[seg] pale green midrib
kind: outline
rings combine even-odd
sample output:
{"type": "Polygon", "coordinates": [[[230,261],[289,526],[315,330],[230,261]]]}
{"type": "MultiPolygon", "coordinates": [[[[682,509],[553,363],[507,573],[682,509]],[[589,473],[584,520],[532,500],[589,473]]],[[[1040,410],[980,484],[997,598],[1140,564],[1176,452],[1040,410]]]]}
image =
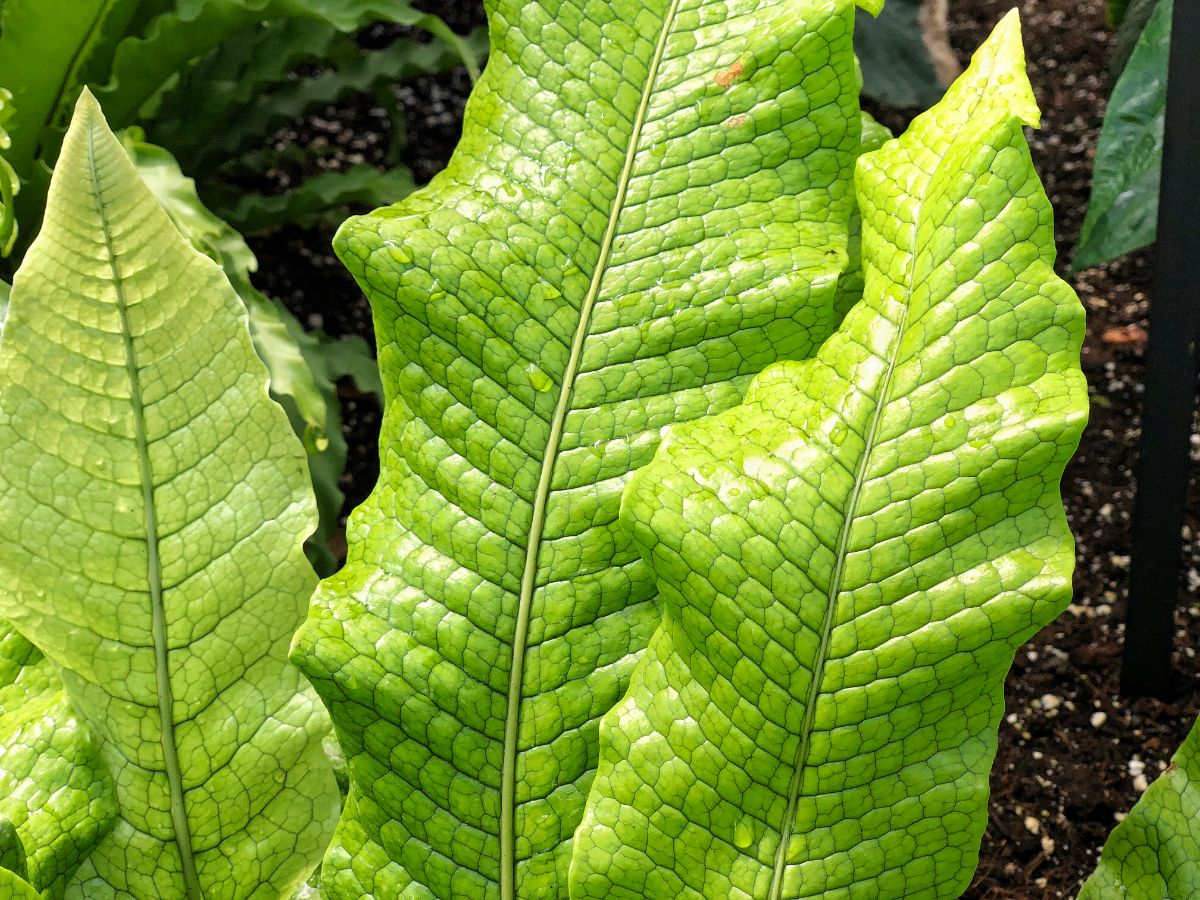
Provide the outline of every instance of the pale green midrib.
{"type": "Polygon", "coordinates": [[[151,605],[161,740],[170,795],[171,815],[181,862],[181,871],[188,900],[204,900],[197,874],[191,841],[190,828],[184,803],[184,792],[174,732],[173,701],[168,662],[168,640],[158,542],[158,528],[154,494],[154,486],[137,358],[122,281],[116,261],[111,232],[104,206],[95,156],[95,129],[89,123],[87,145],[89,174],[112,277],[125,355],[126,370],[129,381],[139,473],[142,484],[147,555],[147,576],[151,605]]]}
{"type": "Polygon", "coordinates": [[[617,188],[589,287],[580,308],[580,316],[553,416],[535,496],[517,609],[506,712],[501,781],[500,836],[500,900],[516,900],[515,808],[516,764],[524,659],[537,566],[554,468],[586,337],[590,328],[590,318],[609,260],[656,78],[681,0],[671,0],[648,68],[644,87],[632,126],[623,167],[617,181],[617,188]]]}
{"type": "MultiPolygon", "coordinates": [[[[813,675],[805,705],[804,715],[799,734],[800,740],[788,789],[788,799],[781,830],[781,838],[776,852],[768,900],[781,900],[789,845],[811,744],[810,740],[836,613],[838,597],[841,592],[852,528],[856,518],[868,467],[877,438],[884,411],[888,403],[900,346],[906,327],[912,295],[913,277],[909,274],[902,311],[889,351],[888,363],[879,392],[879,399],[871,419],[838,536],[834,570],[831,576],[819,645],[812,670],[813,675]]],[[[920,215],[912,226],[914,253],[920,215]]]]}

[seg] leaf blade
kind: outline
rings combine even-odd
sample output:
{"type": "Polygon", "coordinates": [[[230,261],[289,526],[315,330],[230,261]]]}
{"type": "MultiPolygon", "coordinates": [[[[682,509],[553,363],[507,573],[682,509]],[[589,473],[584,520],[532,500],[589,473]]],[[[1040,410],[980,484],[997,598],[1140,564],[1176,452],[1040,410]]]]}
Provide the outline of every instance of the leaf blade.
{"type": "Polygon", "coordinates": [[[3,856],[16,856],[0,863],[20,881],[18,886],[4,885],[15,892],[25,889],[33,896],[61,896],[67,881],[117,819],[113,786],[100,761],[87,726],[73,713],[64,695],[61,680],[45,658],[7,622],[0,622],[0,832],[6,836],[3,856]]]}
{"type": "Polygon", "coordinates": [[[1106,262],[1153,243],[1156,233],[1165,123],[1168,60],[1173,0],[1160,0],[1144,28],[1110,98],[1097,151],[1091,196],[1072,264],[1074,272],[1106,262]]]}
{"type": "Polygon", "coordinates": [[[0,486],[6,498],[0,516],[24,535],[0,554],[7,585],[0,607],[60,669],[73,706],[97,736],[102,757],[113,775],[121,819],[76,875],[67,896],[125,891],[135,897],[206,896],[220,891],[287,890],[307,877],[336,811],[336,784],[320,748],[325,713],[286,663],[287,644],[313,582],[299,543],[314,519],[303,459],[281,410],[267,397],[265,371],[252,352],[241,303],[214,263],[190,247],[146,188],[91,97],[82,96],[50,192],[46,223],[17,274],[0,354],[0,486]]]}
{"type": "Polygon", "coordinates": [[[1197,789],[1200,778],[1200,726],[1194,725],[1165,772],[1149,787],[1124,820],[1117,825],[1106,842],[1096,869],[1084,884],[1079,894],[1079,900],[1103,900],[1110,897],[1183,897],[1193,895],[1200,887],[1200,795],[1197,789]]]}
{"type": "Polygon", "coordinates": [[[836,322],[833,299],[850,217],[849,168],[860,133],[851,45],[852,3],[745,3],[705,11],[667,2],[599,5],[595,22],[581,9],[505,1],[491,4],[493,48],[487,69],[469,103],[464,136],[448,169],[402,205],[348,222],[336,249],[372,299],[387,399],[380,485],[349,525],[350,560],[339,576],[324,583],[293,656],[331,703],[352,774],[352,796],[324,872],[331,896],[428,891],[442,897],[563,897],[570,840],[593,769],[595,720],[618,696],[654,624],[653,586],[614,519],[628,472],[650,459],[661,426],[735,404],[750,375],[775,358],[805,355],[836,322]],[[564,100],[550,105],[543,82],[564,100]]]}
{"type": "Polygon", "coordinates": [[[1070,289],[1054,276],[1050,209],[1029,160],[1021,126],[1036,117],[1012,16],[976,55],[972,67],[907,134],[859,160],[858,178],[867,295],[812,360],[773,366],[754,382],[743,405],[702,422],[674,427],[653,463],[633,476],[621,513],[658,577],[665,618],[624,699],[601,723],[601,764],[576,841],[571,880],[572,897],[791,898],[834,895],[957,896],[969,880],[986,816],[987,767],[994,752],[1002,679],[1018,644],[1067,604],[1073,553],[1056,485],[1085,420],[1086,388],[1078,364],[1083,312],[1070,289]],[[1016,309],[1020,326],[988,330],[988,321],[1016,309]]]}

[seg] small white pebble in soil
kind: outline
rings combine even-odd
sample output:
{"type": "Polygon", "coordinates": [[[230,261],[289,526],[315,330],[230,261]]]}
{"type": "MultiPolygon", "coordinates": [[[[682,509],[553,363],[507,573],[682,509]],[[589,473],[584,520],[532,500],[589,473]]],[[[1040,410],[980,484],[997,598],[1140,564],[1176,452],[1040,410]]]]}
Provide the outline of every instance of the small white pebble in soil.
{"type": "Polygon", "coordinates": [[[1128,763],[1128,772],[1131,777],[1136,777],[1143,774],[1145,770],[1145,763],[1137,757],[1135,755],[1128,763]]]}
{"type": "Polygon", "coordinates": [[[1129,568],[1131,557],[1128,555],[1114,554],[1110,554],[1110,561],[1114,567],[1124,570],[1129,568]]]}
{"type": "Polygon", "coordinates": [[[1054,840],[1048,835],[1043,835],[1041,838],[1041,846],[1043,851],[1047,856],[1053,854],[1056,845],[1054,840]]]}
{"type": "Polygon", "coordinates": [[[1120,823],[1124,821],[1127,816],[1127,812],[1114,812],[1114,818],[1115,822],[1120,823]]]}
{"type": "Polygon", "coordinates": [[[1024,822],[1025,828],[1032,834],[1036,835],[1040,833],[1041,827],[1040,821],[1034,816],[1030,815],[1025,817],[1024,822]]]}
{"type": "Polygon", "coordinates": [[[1099,711],[1092,714],[1090,721],[1092,727],[1099,728],[1103,726],[1107,719],[1106,713],[1102,711],[1099,711]]]}
{"type": "Polygon", "coordinates": [[[1051,694],[1044,694],[1040,699],[1041,705],[1044,710],[1048,712],[1054,712],[1062,703],[1061,698],[1051,694]]]}
{"type": "Polygon", "coordinates": [[[1014,713],[1010,713],[1006,718],[1007,724],[1012,725],[1016,725],[1018,721],[1018,716],[1014,713]]]}
{"type": "Polygon", "coordinates": [[[1147,777],[1143,774],[1139,774],[1133,778],[1133,788],[1140,793],[1144,792],[1148,789],[1149,783],[1147,777]]]}

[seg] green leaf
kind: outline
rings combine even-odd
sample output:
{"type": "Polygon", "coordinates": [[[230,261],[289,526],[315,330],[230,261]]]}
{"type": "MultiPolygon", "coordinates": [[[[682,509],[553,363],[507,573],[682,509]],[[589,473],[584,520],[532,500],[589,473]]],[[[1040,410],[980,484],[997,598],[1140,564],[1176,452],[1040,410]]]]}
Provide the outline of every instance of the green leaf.
{"type": "Polygon", "coordinates": [[[97,89],[112,122],[121,127],[135,123],[141,110],[167,87],[174,76],[234,35],[268,17],[246,7],[237,0],[208,0],[199,8],[170,9],[153,19],[142,34],[128,36],[116,48],[107,82],[97,89]]]}
{"type": "MultiPolygon", "coordinates": [[[[300,118],[316,108],[336,102],[350,93],[389,90],[397,82],[417,75],[447,71],[457,64],[457,57],[441,42],[421,44],[414,41],[400,40],[382,50],[359,54],[351,60],[339,63],[337,68],[308,78],[298,78],[261,95],[244,106],[234,108],[235,118],[204,142],[200,161],[219,166],[290,121],[300,118]]],[[[483,46],[482,32],[467,36],[471,47],[483,46]]],[[[402,124],[393,120],[393,129],[402,124]]]]}
{"type": "Polygon", "coordinates": [[[1110,78],[1112,83],[1116,82],[1124,70],[1141,34],[1155,9],[1159,4],[1159,0],[1130,0],[1120,20],[1113,45],[1110,67],[1110,78]]]}
{"type": "Polygon", "coordinates": [[[493,53],[469,102],[462,140],[447,170],[404,203],[346,223],[334,247],[372,299],[386,399],[379,484],[348,525],[349,561],[319,592],[292,654],[330,705],[352,778],[351,796],[323,872],[330,897],[555,898],[565,896],[570,843],[595,766],[597,720],[620,696],[657,619],[651,575],[615,521],[629,472],[650,460],[664,426],[736,405],[749,378],[776,359],[806,357],[834,327],[835,278],[846,262],[851,163],[860,137],[849,0],[784,0],[744,4],[719,17],[672,0],[618,0],[581,9],[552,2],[498,0],[490,4],[493,53]]]}
{"type": "Polygon", "coordinates": [[[1155,240],[1162,159],[1172,4],[1171,0],[1162,0],[1149,20],[1111,96],[1097,149],[1090,201],[1072,265],[1075,272],[1105,262],[1148,245],[1155,240]]]}
{"type": "MultiPolygon", "coordinates": [[[[42,891],[59,898],[67,881],[117,819],[112,784],[102,766],[88,729],[71,711],[57,673],[37,649],[6,622],[0,621],[0,866],[18,878],[35,897],[42,891]]],[[[10,887],[0,872],[0,886],[10,887]]]]}
{"type": "Polygon", "coordinates": [[[877,17],[860,13],[855,35],[855,49],[862,68],[865,94],[883,103],[900,108],[928,108],[942,96],[945,86],[939,80],[923,37],[920,15],[923,0],[889,0],[877,17]]]}
{"type": "MultiPolygon", "coordinates": [[[[352,32],[376,21],[380,21],[423,29],[458,52],[473,81],[479,78],[478,58],[467,44],[438,17],[412,8],[407,0],[230,0],[251,11],[257,12],[262,19],[277,16],[292,16],[307,17],[328,23],[345,32],[352,32]]],[[[181,15],[196,15],[215,0],[177,0],[177,7],[181,15]]]]}
{"type": "Polygon", "coordinates": [[[365,394],[372,394],[382,407],[384,400],[384,392],[376,358],[373,350],[364,339],[356,335],[349,335],[336,340],[326,337],[321,343],[320,353],[331,379],[335,381],[344,377],[351,378],[357,390],[365,394]]]}
{"type": "Polygon", "coordinates": [[[257,269],[257,261],[241,236],[200,202],[193,180],[184,176],[172,155],[162,148],[142,142],[128,131],[121,138],[141,176],[187,241],[219,264],[247,307],[251,339],[256,353],[269,370],[271,397],[283,407],[295,432],[305,445],[319,513],[318,526],[306,543],[306,551],[320,575],[332,574],[337,562],[328,544],[337,528],[344,497],[338,484],[345,467],[347,448],[342,434],[341,411],[335,393],[334,378],[327,372],[318,338],[306,334],[300,324],[282,305],[258,291],[250,281],[251,272],[257,269]]]}
{"type": "MultiPolygon", "coordinates": [[[[17,114],[7,126],[12,141],[4,156],[16,177],[26,182],[36,178],[37,158],[55,159],[62,133],[54,128],[62,112],[72,100],[93,57],[108,57],[120,32],[132,15],[137,0],[5,0],[0,8],[0,86],[10,91],[17,114]]],[[[45,195],[35,182],[19,195],[15,207],[18,219],[25,224],[26,239],[31,239],[41,218],[45,195]]]]}
{"type": "Polygon", "coordinates": [[[1200,725],[1198,721],[1175,755],[1167,771],[1149,787],[1124,820],[1114,829],[1105,845],[1097,868],[1085,883],[1078,900],[1108,900],[1118,898],[1185,898],[1200,895],[1200,725]]]}
{"type": "Polygon", "coordinates": [[[152,123],[148,123],[153,141],[169,149],[188,171],[209,175],[204,159],[219,164],[227,160],[227,150],[212,155],[208,147],[226,138],[228,127],[253,127],[259,137],[271,134],[273,123],[246,122],[250,106],[273,90],[303,63],[325,63],[350,51],[356,57],[360,54],[351,38],[326,24],[302,19],[282,19],[237,33],[212,50],[206,57],[186,70],[175,85],[166,91],[152,123]]]}
{"type": "Polygon", "coordinates": [[[0,11],[0,85],[12,93],[12,103],[21,113],[9,126],[12,142],[6,157],[23,177],[37,155],[39,140],[73,86],[78,85],[79,68],[95,48],[97,39],[104,34],[103,23],[115,6],[130,7],[129,0],[6,0],[0,11]]]}
{"type": "Polygon", "coordinates": [[[274,229],[290,222],[310,222],[316,219],[336,215],[340,207],[350,204],[374,206],[406,196],[415,188],[411,172],[405,168],[382,171],[363,163],[341,172],[327,172],[312,177],[284,193],[270,196],[252,193],[243,193],[237,201],[226,207],[225,213],[230,224],[246,233],[274,229]]]}
{"type": "Polygon", "coordinates": [[[91,729],[114,783],[120,818],[68,886],[67,897],[183,898],[284,896],[305,880],[321,854],[337,812],[337,787],[320,743],[329,725],[323,709],[286,661],[287,647],[314,580],[299,546],[316,519],[301,452],[280,409],[267,396],[265,370],[252,351],[243,306],[217,265],[188,245],[143,183],[88,92],[81,97],[50,188],[45,225],[17,273],[0,353],[0,522],[12,537],[0,550],[0,611],[59,668],[72,706],[91,729]]]}
{"type": "Polygon", "coordinates": [[[164,149],[126,136],[124,142],[141,178],[162,205],[183,236],[196,248],[219,264],[246,305],[250,315],[250,331],[256,352],[269,370],[271,391],[277,400],[283,396],[290,397],[304,422],[298,433],[310,446],[310,452],[319,452],[323,447],[328,410],[322,386],[306,361],[284,318],[292,319],[278,304],[258,291],[250,281],[250,274],[257,269],[257,261],[241,236],[200,202],[193,180],[184,175],[172,155],[164,149]]]}
{"type": "Polygon", "coordinates": [[[319,515],[318,526],[306,544],[306,550],[318,574],[330,576],[338,567],[329,542],[338,529],[344,495],[340,489],[340,480],[345,470],[348,448],[342,432],[341,407],[336,395],[335,378],[328,369],[322,353],[322,335],[306,332],[297,320],[278,303],[250,305],[251,328],[260,357],[270,357],[280,371],[281,376],[307,385],[302,392],[284,381],[276,387],[272,373],[272,394],[284,409],[296,433],[303,438],[308,455],[309,470],[316,495],[319,515]],[[324,418],[314,422],[309,417],[314,406],[308,395],[310,385],[324,412],[324,418]],[[296,362],[285,367],[280,364],[294,357],[296,362]]]}
{"type": "MultiPolygon", "coordinates": [[[[12,250],[18,236],[19,230],[15,215],[15,204],[14,199],[20,188],[20,180],[15,170],[6,158],[0,157],[0,256],[7,256],[12,250]]],[[[7,89],[0,87],[0,152],[7,152],[11,147],[11,139],[6,129],[15,112],[12,102],[12,94],[7,89]]]]}
{"type": "Polygon", "coordinates": [[[1086,422],[1086,384],[1079,367],[1084,312],[1070,288],[1053,273],[1052,211],[1033,169],[1022,127],[1038,121],[1014,12],[1005,18],[946,97],[900,138],[859,160],[855,187],[863,217],[866,296],[812,360],[776,365],[757,378],[743,405],[706,421],[672,428],[654,461],[631,479],[621,516],[657,578],[665,615],[624,699],[600,725],[601,761],[579,832],[571,872],[571,897],[793,900],[802,897],[958,897],[970,881],[987,816],[988,772],[995,753],[1003,680],[1017,647],[1069,603],[1073,545],[1059,494],[1059,479],[1086,422]]]}
{"type": "Polygon", "coordinates": [[[268,20],[292,17],[321,23],[348,33],[377,20],[422,28],[457,46],[458,39],[439,18],[413,10],[406,0],[179,0],[175,7],[152,20],[143,35],[129,37],[116,48],[109,82],[99,89],[111,119],[121,126],[133,123],[140,112],[149,113],[174,76],[240,32],[268,20]]]}

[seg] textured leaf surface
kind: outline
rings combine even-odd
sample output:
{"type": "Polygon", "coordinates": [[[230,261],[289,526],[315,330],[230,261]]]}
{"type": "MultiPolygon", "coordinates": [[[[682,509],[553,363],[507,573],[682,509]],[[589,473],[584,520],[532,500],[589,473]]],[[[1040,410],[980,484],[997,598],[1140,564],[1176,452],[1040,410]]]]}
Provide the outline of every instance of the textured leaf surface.
{"type": "Polygon", "coordinates": [[[849,0],[672,0],[566,3],[499,0],[490,4],[493,53],[468,106],[463,138],[447,171],[403,204],[348,222],[336,250],[372,298],[387,402],[379,485],[349,526],[350,560],[320,591],[293,655],[329,703],[350,765],[353,791],[325,868],[324,889],[334,897],[564,898],[570,841],[595,767],[597,718],[618,700],[656,621],[652,578],[615,520],[628,473],[651,459],[663,426],[737,404],[748,378],[778,358],[805,357],[836,325],[832,293],[845,256],[851,162],[859,137],[849,0]]]}
{"type": "Polygon", "coordinates": [[[46,223],[16,277],[0,355],[0,522],[11,537],[0,550],[0,610],[59,667],[73,707],[90,727],[115,786],[120,820],[74,877],[69,898],[270,897],[292,891],[315,865],[336,816],[337,788],[320,744],[328,723],[323,709],[285,660],[290,634],[302,615],[313,577],[299,547],[315,518],[301,451],[280,408],[267,397],[265,371],[251,349],[243,307],[216,264],[188,246],[143,183],[88,93],[80,101],[50,192],[46,223]]]}
{"type": "Polygon", "coordinates": [[[665,615],[625,699],[602,720],[600,768],[578,833],[571,873],[572,898],[790,899],[804,897],[957,897],[970,881],[982,832],[1005,675],[1017,646],[1068,604],[1074,552],[1057,486],[1086,419],[1086,385],[1078,365],[1084,313],[1071,289],[1053,274],[1052,212],[1032,166],[1021,127],[1038,116],[1023,68],[1018,22],[1014,14],[1004,21],[948,95],[901,138],[860,159],[856,185],[864,226],[865,297],[812,361],[775,365],[756,380],[743,405],[706,421],[673,428],[654,461],[632,478],[621,514],[657,577],[665,615]]]}
{"type": "Polygon", "coordinates": [[[1098,867],[1082,888],[1078,900],[1120,900],[1142,898],[1186,898],[1200,896],[1200,723],[1196,723],[1174,757],[1166,772],[1152,784],[1126,817],[1113,831],[1104,847],[1098,867]]]}
{"type": "Polygon", "coordinates": [[[113,786],[103,768],[86,726],[78,720],[68,704],[61,681],[48,660],[7,622],[0,622],[0,867],[11,872],[10,885],[0,875],[0,887],[6,887],[17,896],[39,896],[43,890],[58,898],[70,877],[116,820],[113,786]]]}
{"type": "Polygon", "coordinates": [[[1091,196],[1072,266],[1077,270],[1105,262],[1153,243],[1156,234],[1163,147],[1170,34],[1173,5],[1171,0],[1161,0],[1147,23],[1111,95],[1097,150],[1091,196]]]}
{"type": "Polygon", "coordinates": [[[193,180],[184,176],[172,155],[162,148],[142,142],[125,132],[122,140],[140,175],[187,241],[219,264],[246,306],[254,350],[269,370],[271,397],[281,404],[306,449],[319,512],[318,526],[306,543],[306,552],[320,574],[332,574],[337,564],[328,542],[336,527],[344,498],[337,483],[345,468],[346,446],[342,433],[340,406],[336,399],[333,381],[325,371],[317,340],[307,335],[296,319],[279,304],[256,289],[249,278],[258,262],[241,236],[200,202],[193,180]]]}

